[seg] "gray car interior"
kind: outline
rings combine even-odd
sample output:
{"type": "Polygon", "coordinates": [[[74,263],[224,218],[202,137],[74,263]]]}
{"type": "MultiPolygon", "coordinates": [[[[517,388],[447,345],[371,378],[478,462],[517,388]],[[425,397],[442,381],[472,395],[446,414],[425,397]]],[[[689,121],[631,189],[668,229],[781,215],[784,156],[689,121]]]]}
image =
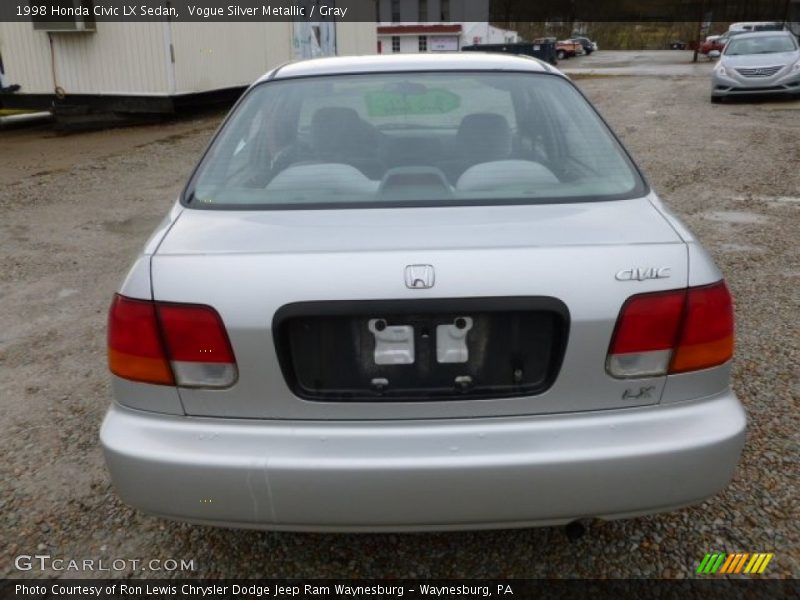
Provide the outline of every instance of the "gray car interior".
{"type": "MultiPolygon", "coordinates": [[[[307,188],[314,180],[323,185],[326,177],[334,177],[337,190],[351,182],[354,193],[376,188],[364,184],[364,179],[383,182],[379,190],[386,194],[398,187],[434,186],[443,188],[449,186],[457,190],[478,190],[481,186],[476,183],[483,173],[494,180],[500,171],[507,181],[523,181],[527,183],[557,183],[558,179],[553,171],[536,159],[532,151],[525,151],[521,133],[515,134],[504,115],[487,112],[467,114],[462,119],[455,134],[398,131],[386,133],[362,119],[355,109],[343,105],[318,108],[314,113],[306,136],[300,135],[295,143],[298,147],[286,155],[292,157],[291,163],[274,165],[269,190],[286,189],[290,181],[296,184],[302,182],[307,188]],[[326,164],[325,176],[314,176],[308,166],[326,164]],[[461,177],[469,171],[468,183],[461,184],[461,177]],[[440,172],[441,176],[431,177],[431,170],[440,172]]],[[[535,124],[523,122],[522,127],[535,124]]]]}

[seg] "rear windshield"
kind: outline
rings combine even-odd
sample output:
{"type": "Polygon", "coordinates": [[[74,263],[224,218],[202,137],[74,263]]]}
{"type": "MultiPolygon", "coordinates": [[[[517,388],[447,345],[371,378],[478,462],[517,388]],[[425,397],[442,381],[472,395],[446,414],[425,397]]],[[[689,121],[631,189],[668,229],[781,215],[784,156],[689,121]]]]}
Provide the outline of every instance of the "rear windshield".
{"type": "Polygon", "coordinates": [[[209,208],[293,208],[412,205],[489,204],[608,200],[642,196],[646,187],[632,163],[595,112],[571,84],[556,76],[514,73],[432,73],[427,72],[316,77],[266,82],[251,89],[221,131],[190,182],[185,199],[193,206],[209,208]]]}

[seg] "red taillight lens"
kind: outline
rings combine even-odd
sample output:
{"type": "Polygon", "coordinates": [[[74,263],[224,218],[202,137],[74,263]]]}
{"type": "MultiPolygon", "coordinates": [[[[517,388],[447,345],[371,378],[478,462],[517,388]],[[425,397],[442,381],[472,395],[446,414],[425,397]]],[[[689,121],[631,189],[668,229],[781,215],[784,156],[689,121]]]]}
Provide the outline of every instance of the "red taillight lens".
{"type": "Polygon", "coordinates": [[[215,310],[210,307],[199,305],[157,304],[157,308],[171,360],[180,361],[215,363],[231,363],[235,362],[223,323],[215,310]]]}
{"type": "Polygon", "coordinates": [[[672,349],[676,341],[685,298],[685,290],[679,290],[634,296],[628,299],[622,309],[611,347],[611,354],[668,350],[672,349]]]}
{"type": "Polygon", "coordinates": [[[174,385],[174,377],[164,352],[156,316],[155,307],[152,302],[132,299],[115,294],[110,310],[108,328],[108,347],[109,367],[112,373],[126,379],[164,385],[174,385]]]}
{"type": "Polygon", "coordinates": [[[234,383],[237,376],[236,361],[223,323],[217,312],[210,306],[157,303],[157,308],[172,367],[179,385],[186,386],[213,387],[227,387],[234,383]]]}
{"type": "Polygon", "coordinates": [[[614,377],[645,377],[665,374],[670,361],[672,352],[677,339],[685,301],[686,290],[671,291],[637,295],[628,299],[621,310],[607,359],[607,369],[614,377]]]}
{"type": "Polygon", "coordinates": [[[654,376],[708,368],[724,363],[733,356],[733,313],[730,295],[724,281],[712,285],[678,290],[637,295],[630,298],[621,309],[607,359],[607,370],[612,376],[626,378],[654,376]]]}
{"type": "Polygon", "coordinates": [[[732,299],[724,280],[712,285],[688,289],[686,315],[678,345],[674,353],[669,373],[677,373],[713,367],[728,361],[733,356],[734,344],[734,321],[732,299]]]}
{"type": "Polygon", "coordinates": [[[235,382],[237,375],[235,358],[222,320],[213,308],[200,305],[161,303],[131,299],[117,295],[112,304],[109,320],[109,363],[113,373],[124,378],[156,384],[205,387],[227,387],[235,382]]]}

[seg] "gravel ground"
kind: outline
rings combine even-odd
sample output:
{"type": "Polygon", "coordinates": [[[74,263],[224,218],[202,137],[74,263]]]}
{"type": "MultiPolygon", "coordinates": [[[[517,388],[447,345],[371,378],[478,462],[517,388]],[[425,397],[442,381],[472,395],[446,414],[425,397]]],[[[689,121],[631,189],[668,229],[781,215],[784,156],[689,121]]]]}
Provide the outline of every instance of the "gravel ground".
{"type": "MultiPolygon", "coordinates": [[[[800,215],[800,111],[796,102],[709,104],[707,78],[691,76],[588,78],[578,82],[626,143],[664,199],[699,235],[724,271],[736,299],[738,346],[733,374],[735,387],[751,420],[744,455],[733,482],[723,493],[699,506],[663,515],[592,525],[586,537],[570,543],[560,528],[484,532],[388,535],[320,535],[225,530],[169,522],[133,511],[116,498],[104,468],[96,434],[109,400],[104,333],[107,302],[139,248],[168,207],[222,115],[215,114],[168,124],[58,137],[43,129],[4,132],[0,169],[0,419],[4,426],[0,449],[0,576],[40,576],[39,571],[19,572],[14,568],[14,556],[39,553],[67,559],[193,559],[191,576],[386,577],[691,577],[699,559],[708,551],[775,552],[766,576],[800,577],[800,519],[798,497],[800,411],[798,405],[800,255],[797,249],[800,215]]],[[[169,576],[171,572],[133,572],[127,567],[115,576],[169,576]]]]}

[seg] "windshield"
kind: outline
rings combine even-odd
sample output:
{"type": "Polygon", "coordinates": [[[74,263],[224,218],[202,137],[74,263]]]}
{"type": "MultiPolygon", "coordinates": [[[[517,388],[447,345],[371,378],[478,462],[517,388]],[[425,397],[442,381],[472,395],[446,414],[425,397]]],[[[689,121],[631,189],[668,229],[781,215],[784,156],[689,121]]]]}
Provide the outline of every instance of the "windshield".
{"type": "Polygon", "coordinates": [[[556,76],[513,73],[477,73],[447,72],[324,76],[269,82],[254,87],[241,102],[206,155],[187,189],[186,202],[202,207],[295,208],[365,206],[522,203],[552,201],[581,201],[626,198],[644,195],[645,184],[606,126],[572,85],[556,76]]]}
{"type": "Polygon", "coordinates": [[[730,56],[737,55],[768,54],[774,53],[791,52],[797,49],[795,42],[790,36],[782,35],[778,36],[771,36],[744,38],[733,38],[726,48],[725,54],[730,56]]]}

